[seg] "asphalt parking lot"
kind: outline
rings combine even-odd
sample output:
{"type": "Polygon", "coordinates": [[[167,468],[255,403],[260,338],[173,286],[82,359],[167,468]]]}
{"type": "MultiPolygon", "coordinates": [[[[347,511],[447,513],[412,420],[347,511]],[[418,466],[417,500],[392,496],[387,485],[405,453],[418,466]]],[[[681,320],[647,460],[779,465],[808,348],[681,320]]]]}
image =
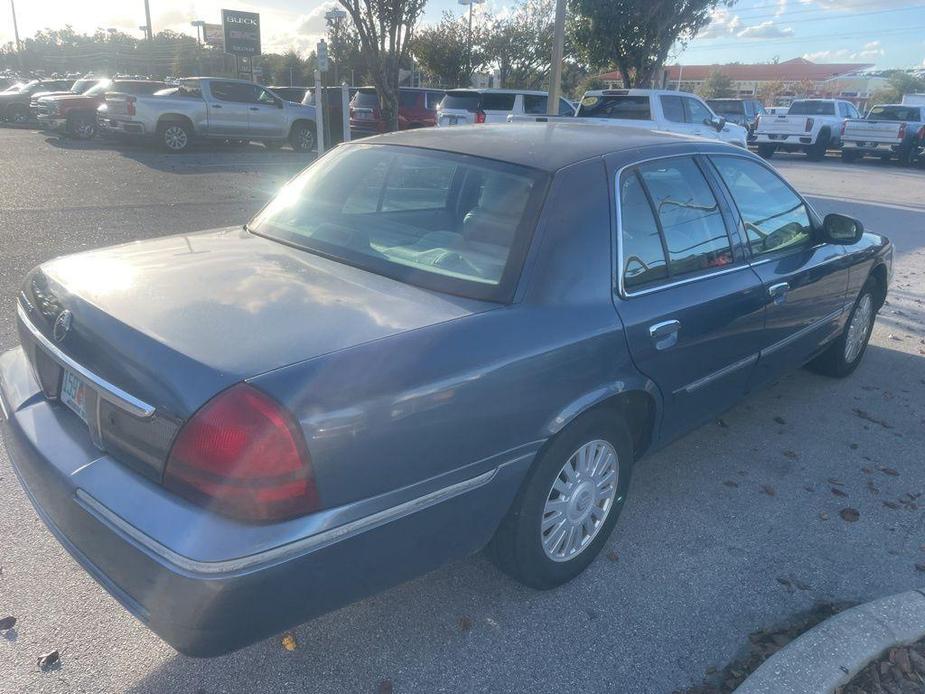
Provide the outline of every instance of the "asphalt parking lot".
{"type": "MultiPolygon", "coordinates": [[[[925,172],[871,161],[848,166],[833,158],[812,164],[799,154],[775,157],[778,168],[824,212],[838,210],[859,217],[868,229],[891,235],[897,250],[895,277],[864,362],[852,378],[838,382],[799,370],[636,467],[627,505],[606,551],[576,582],[543,594],[515,584],[478,555],[298,627],[294,632],[299,648],[288,652],[273,638],[221,659],[195,660],[179,655],[139,624],[82,571],[38,520],[0,447],[0,614],[18,617],[16,629],[0,637],[0,692],[117,692],[190,694],[228,692],[672,692],[701,682],[709,668],[722,667],[745,650],[749,633],[794,621],[819,603],[854,603],[925,585],[925,508],[925,380],[925,172]],[[55,649],[61,651],[61,667],[42,673],[35,665],[38,655],[55,649]],[[860,512],[857,522],[844,521],[839,512],[848,506],[860,512]]],[[[249,146],[169,156],[145,147],[71,142],[29,130],[0,129],[0,351],[15,346],[14,297],[23,274],[37,263],[64,253],[162,235],[243,223],[308,157],[249,146]]]]}

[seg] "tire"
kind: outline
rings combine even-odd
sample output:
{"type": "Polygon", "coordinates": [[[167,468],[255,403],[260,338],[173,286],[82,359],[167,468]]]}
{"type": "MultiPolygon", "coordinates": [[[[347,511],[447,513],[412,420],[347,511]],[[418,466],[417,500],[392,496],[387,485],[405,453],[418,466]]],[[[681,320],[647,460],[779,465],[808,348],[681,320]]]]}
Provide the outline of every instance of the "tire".
{"type": "Polygon", "coordinates": [[[599,409],[583,415],[556,436],[539,455],[488,548],[488,555],[500,569],[522,583],[540,590],[550,589],[565,583],[579,575],[601,551],[616,523],[626,497],[633,458],[633,443],[628,429],[622,418],[611,409],[599,409]],[[596,501],[592,496],[599,485],[605,485],[609,478],[613,494],[596,501]],[[579,456],[582,451],[591,453],[589,467],[583,467],[579,456]],[[556,525],[554,513],[564,513],[562,525],[556,525]],[[562,511],[552,509],[563,504],[562,511]],[[564,493],[569,486],[572,494],[564,493]]]}
{"type": "Polygon", "coordinates": [[[819,135],[816,142],[805,150],[809,161],[821,161],[825,157],[828,147],[830,139],[830,135],[829,132],[824,130],[819,135]]]}
{"type": "Polygon", "coordinates": [[[879,286],[875,278],[868,278],[857,299],[843,331],[825,351],[807,365],[811,370],[831,377],[842,378],[848,376],[858,367],[866,350],[879,307],[879,286]]]}
{"type": "Polygon", "coordinates": [[[29,122],[31,119],[31,115],[27,106],[19,104],[15,104],[8,109],[6,118],[9,122],[14,123],[21,124],[29,122]]]}
{"type": "Polygon", "coordinates": [[[844,150],[844,148],[841,152],[841,158],[843,162],[850,163],[855,163],[860,160],[862,156],[860,152],[853,150],[844,150]]]}
{"type": "Polygon", "coordinates": [[[315,131],[314,124],[298,123],[292,127],[289,138],[290,145],[296,152],[305,152],[314,150],[316,148],[315,131]]]}
{"type": "Polygon", "coordinates": [[[269,150],[277,150],[281,149],[284,143],[283,141],[275,140],[265,140],[261,142],[265,148],[269,150]]]}
{"type": "Polygon", "coordinates": [[[95,120],[86,115],[78,114],[69,119],[67,125],[67,133],[76,139],[84,139],[89,140],[96,136],[97,128],[97,124],[95,120]]]}
{"type": "Polygon", "coordinates": [[[776,146],[772,144],[764,143],[760,143],[757,147],[757,151],[760,157],[767,159],[771,159],[776,151],[776,146]]]}
{"type": "Polygon", "coordinates": [[[907,147],[905,147],[899,150],[898,157],[898,161],[901,166],[907,167],[912,165],[913,161],[914,153],[914,149],[907,147]]]}
{"type": "Polygon", "coordinates": [[[181,152],[188,149],[192,140],[192,134],[190,128],[185,123],[179,122],[167,122],[158,126],[158,140],[162,148],[170,152],[181,152]]]}

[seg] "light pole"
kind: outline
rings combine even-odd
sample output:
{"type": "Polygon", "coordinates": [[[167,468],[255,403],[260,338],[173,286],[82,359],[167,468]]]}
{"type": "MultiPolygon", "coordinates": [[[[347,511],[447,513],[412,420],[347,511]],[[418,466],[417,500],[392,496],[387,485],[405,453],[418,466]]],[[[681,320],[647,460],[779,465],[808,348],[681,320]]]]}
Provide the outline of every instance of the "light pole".
{"type": "Polygon", "coordinates": [[[149,4],[149,0],[144,0],[145,13],[146,25],[146,37],[150,42],[153,37],[150,10],[149,4]]]}
{"type": "Polygon", "coordinates": [[[459,4],[464,6],[468,5],[468,23],[467,46],[467,74],[471,85],[472,75],[472,27],[473,5],[478,4],[482,4],[486,0],[458,0],[459,4]]]}
{"type": "Polygon", "coordinates": [[[15,41],[16,49],[20,65],[20,68],[23,68],[23,63],[22,48],[19,35],[14,0],[10,0],[15,41]]]}
{"type": "Polygon", "coordinates": [[[347,12],[339,8],[333,8],[325,13],[324,17],[329,27],[336,30],[332,37],[332,45],[334,49],[335,64],[334,67],[334,84],[338,84],[338,78],[339,60],[341,56],[340,49],[340,32],[341,22],[347,18],[347,12]]]}
{"type": "Polygon", "coordinates": [[[556,7],[552,53],[549,94],[547,104],[547,115],[558,115],[561,86],[562,65],[564,49],[565,20],[566,16],[566,0],[557,0],[556,7]]]}
{"type": "Polygon", "coordinates": [[[204,32],[205,20],[191,20],[191,26],[195,27],[197,31],[197,46],[201,47],[204,36],[201,36],[201,32],[204,32]]]}

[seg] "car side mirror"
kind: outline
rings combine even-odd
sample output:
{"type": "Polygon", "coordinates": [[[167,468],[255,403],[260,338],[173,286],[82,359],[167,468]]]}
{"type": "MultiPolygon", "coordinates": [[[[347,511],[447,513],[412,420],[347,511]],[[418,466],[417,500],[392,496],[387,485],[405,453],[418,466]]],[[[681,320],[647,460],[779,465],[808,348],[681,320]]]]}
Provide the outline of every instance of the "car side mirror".
{"type": "Polygon", "coordinates": [[[704,123],[714,128],[718,132],[722,131],[725,126],[727,122],[727,118],[720,116],[716,116],[714,115],[706,120],[704,123]]]}
{"type": "Polygon", "coordinates": [[[824,218],[822,230],[825,242],[834,244],[849,245],[856,243],[860,240],[864,232],[863,224],[858,220],[848,216],[835,213],[830,213],[824,218]]]}

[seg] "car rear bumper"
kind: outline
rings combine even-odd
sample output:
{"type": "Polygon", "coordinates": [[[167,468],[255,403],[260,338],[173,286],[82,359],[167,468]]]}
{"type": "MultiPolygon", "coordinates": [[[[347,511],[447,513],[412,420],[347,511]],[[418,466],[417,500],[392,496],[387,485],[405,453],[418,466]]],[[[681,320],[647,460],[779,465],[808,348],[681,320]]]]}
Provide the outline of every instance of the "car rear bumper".
{"type": "MultiPolygon", "coordinates": [[[[76,560],[131,613],[179,651],[194,656],[213,656],[234,650],[434,568],[448,560],[478,551],[490,538],[514,496],[534,453],[521,453],[500,464],[408,501],[345,523],[321,523],[303,537],[271,547],[255,545],[253,540],[276,527],[241,524],[193,506],[112,460],[92,445],[83,422],[63,407],[43,398],[21,347],[0,356],[0,431],[16,474],[42,520],[76,560]],[[164,541],[173,526],[175,541],[172,547],[164,541]],[[211,537],[223,539],[202,548],[203,540],[211,537]]],[[[288,520],[289,527],[315,518],[288,520]]]]}

